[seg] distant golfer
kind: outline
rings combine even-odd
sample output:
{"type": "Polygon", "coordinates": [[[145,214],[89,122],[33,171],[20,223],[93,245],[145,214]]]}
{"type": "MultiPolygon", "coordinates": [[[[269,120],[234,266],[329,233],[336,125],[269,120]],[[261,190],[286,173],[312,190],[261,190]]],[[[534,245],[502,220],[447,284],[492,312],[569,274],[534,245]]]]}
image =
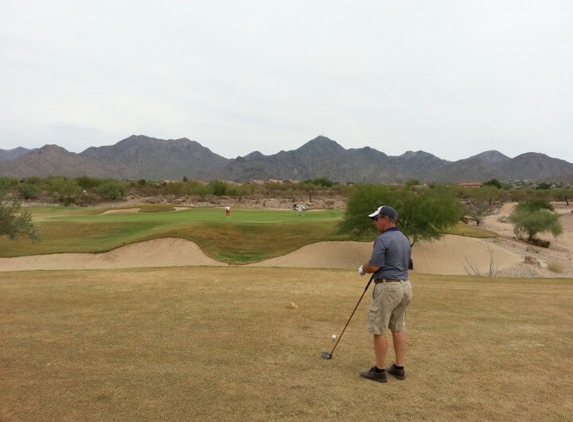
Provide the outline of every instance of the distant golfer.
{"type": "Polygon", "coordinates": [[[358,271],[361,276],[367,273],[373,274],[375,285],[371,301],[367,325],[367,329],[373,336],[376,364],[371,369],[359,373],[362,377],[379,382],[387,382],[387,373],[400,380],[404,380],[406,376],[404,367],[406,354],[407,342],[405,331],[405,324],[406,310],[412,299],[412,288],[408,278],[408,268],[411,251],[409,240],[396,226],[397,213],[395,209],[389,206],[382,206],[368,216],[381,234],[375,240],[371,257],[369,261],[360,267],[358,271]],[[389,328],[392,334],[396,361],[386,369],[386,357],[388,349],[388,341],[385,335],[389,328]]]}
{"type": "Polygon", "coordinates": [[[226,205],[225,210],[225,214],[226,218],[229,218],[231,215],[231,209],[230,205],[226,205]]]}

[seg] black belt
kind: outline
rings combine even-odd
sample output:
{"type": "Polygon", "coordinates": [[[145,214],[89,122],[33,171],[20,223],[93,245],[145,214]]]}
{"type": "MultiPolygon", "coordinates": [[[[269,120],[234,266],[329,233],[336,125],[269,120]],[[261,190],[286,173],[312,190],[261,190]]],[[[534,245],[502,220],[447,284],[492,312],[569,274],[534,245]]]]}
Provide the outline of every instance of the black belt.
{"type": "Polygon", "coordinates": [[[381,278],[383,279],[378,279],[374,280],[376,284],[386,282],[400,282],[404,280],[395,279],[391,279],[385,278],[387,279],[381,278]]]}

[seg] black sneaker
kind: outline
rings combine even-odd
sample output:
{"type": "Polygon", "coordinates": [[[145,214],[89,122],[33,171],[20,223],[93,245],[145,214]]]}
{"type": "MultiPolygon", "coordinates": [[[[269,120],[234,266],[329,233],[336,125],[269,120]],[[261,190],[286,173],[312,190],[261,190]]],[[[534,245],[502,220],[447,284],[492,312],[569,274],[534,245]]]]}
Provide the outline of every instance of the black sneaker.
{"type": "Polygon", "coordinates": [[[401,380],[405,380],[406,376],[405,371],[405,369],[399,369],[395,367],[397,366],[393,363],[390,367],[386,368],[386,372],[394,376],[396,379],[401,380]]]}
{"type": "Polygon", "coordinates": [[[385,371],[380,373],[376,372],[375,367],[372,367],[370,370],[366,371],[362,371],[360,374],[361,377],[374,381],[384,383],[388,382],[387,381],[387,376],[385,371]]]}

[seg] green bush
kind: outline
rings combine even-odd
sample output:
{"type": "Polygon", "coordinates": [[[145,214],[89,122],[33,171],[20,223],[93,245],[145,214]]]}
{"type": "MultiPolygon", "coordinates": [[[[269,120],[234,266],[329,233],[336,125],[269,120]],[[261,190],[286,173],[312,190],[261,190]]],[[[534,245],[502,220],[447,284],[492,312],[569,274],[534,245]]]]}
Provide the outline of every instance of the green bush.
{"type": "Polygon", "coordinates": [[[227,184],[221,181],[215,180],[208,183],[208,190],[212,195],[217,196],[225,196],[227,193],[227,184]]]}
{"type": "Polygon", "coordinates": [[[75,179],[76,183],[84,190],[91,189],[98,187],[103,181],[100,179],[90,177],[86,176],[82,176],[75,179]]]}
{"type": "Polygon", "coordinates": [[[553,207],[546,200],[533,200],[524,202],[519,204],[509,218],[510,222],[514,225],[514,232],[519,239],[525,237],[528,242],[541,246],[543,242],[539,241],[536,236],[541,233],[550,232],[553,236],[557,236],[562,233],[563,229],[558,215],[553,212],[553,207]]]}
{"type": "Polygon", "coordinates": [[[121,183],[116,181],[109,181],[100,185],[97,190],[97,194],[102,198],[108,200],[118,200],[123,199],[126,194],[126,190],[125,186],[121,183]]]}
{"type": "Polygon", "coordinates": [[[42,191],[40,187],[36,184],[23,183],[18,186],[17,190],[20,197],[25,200],[35,200],[41,197],[42,191]]]}

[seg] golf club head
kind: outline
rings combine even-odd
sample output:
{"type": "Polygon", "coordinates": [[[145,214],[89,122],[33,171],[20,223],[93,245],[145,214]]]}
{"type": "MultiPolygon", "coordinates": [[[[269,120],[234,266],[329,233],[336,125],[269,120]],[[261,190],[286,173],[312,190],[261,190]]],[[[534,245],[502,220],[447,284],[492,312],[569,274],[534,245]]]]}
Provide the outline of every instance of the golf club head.
{"type": "Polygon", "coordinates": [[[332,354],[326,351],[324,351],[321,353],[321,357],[324,359],[330,359],[332,358],[332,354]]]}

